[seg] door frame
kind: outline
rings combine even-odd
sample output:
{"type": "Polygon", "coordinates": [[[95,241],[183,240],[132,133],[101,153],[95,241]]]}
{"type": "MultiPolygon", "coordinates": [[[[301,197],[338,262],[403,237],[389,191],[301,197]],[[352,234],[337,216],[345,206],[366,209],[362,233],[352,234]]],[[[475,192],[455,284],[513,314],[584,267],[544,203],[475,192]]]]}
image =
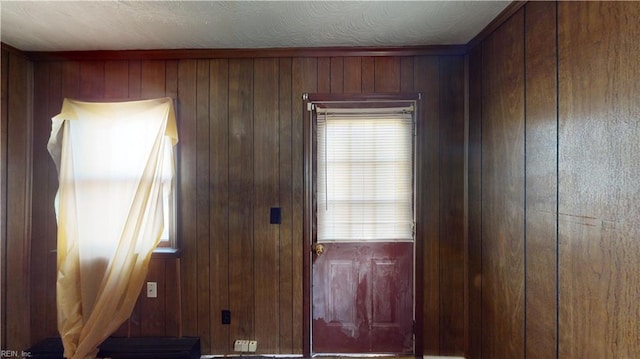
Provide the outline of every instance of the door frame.
{"type": "MultiPolygon", "coordinates": [[[[422,93],[405,93],[383,94],[378,93],[366,94],[315,94],[303,93],[302,97],[303,101],[303,206],[303,300],[302,305],[303,311],[302,332],[303,346],[303,357],[309,357],[313,356],[311,343],[312,337],[311,328],[312,306],[311,302],[312,264],[312,243],[316,230],[313,215],[313,208],[315,191],[313,178],[313,126],[311,113],[309,109],[312,101],[394,101],[415,101],[416,105],[415,113],[416,131],[420,131],[422,93]]],[[[421,187],[419,175],[420,171],[414,170],[415,192],[415,211],[416,225],[414,241],[414,356],[422,358],[423,348],[424,309],[423,278],[423,244],[421,240],[422,226],[419,220],[421,212],[421,205],[417,200],[420,196],[421,187]]],[[[421,163],[422,157],[420,149],[422,145],[416,142],[415,151],[415,169],[421,163]]]]}

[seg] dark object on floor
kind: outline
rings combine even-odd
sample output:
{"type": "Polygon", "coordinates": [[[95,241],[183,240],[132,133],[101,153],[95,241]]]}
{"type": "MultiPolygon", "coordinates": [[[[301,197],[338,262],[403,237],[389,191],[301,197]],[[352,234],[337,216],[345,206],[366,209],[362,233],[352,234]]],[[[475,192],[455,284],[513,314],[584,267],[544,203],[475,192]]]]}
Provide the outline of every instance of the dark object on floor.
{"type": "MultiPolygon", "coordinates": [[[[97,358],[129,359],[199,359],[201,354],[199,337],[148,337],[126,338],[110,337],[99,346],[100,350],[97,358]]],[[[63,347],[60,338],[48,338],[27,350],[31,354],[30,358],[43,359],[63,359],[63,347]]]]}
{"type": "Polygon", "coordinates": [[[62,342],[60,338],[48,338],[31,347],[26,351],[30,354],[30,358],[43,359],[63,359],[63,347],[62,342]]]}

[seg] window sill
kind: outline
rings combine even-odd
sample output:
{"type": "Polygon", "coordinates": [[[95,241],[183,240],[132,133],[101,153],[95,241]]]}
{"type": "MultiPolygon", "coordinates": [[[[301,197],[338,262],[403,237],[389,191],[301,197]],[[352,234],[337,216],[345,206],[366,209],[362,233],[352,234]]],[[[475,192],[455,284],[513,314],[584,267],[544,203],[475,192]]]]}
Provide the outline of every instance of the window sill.
{"type": "Polygon", "coordinates": [[[152,258],[180,258],[181,256],[181,252],[180,250],[176,248],[166,247],[158,247],[153,251],[152,256],[152,258]]]}
{"type": "MultiPolygon", "coordinates": [[[[180,258],[181,256],[181,252],[180,250],[176,248],[164,247],[157,247],[152,253],[152,258],[180,258]]],[[[57,251],[58,250],[54,249],[49,252],[52,254],[57,254],[57,251]]]]}

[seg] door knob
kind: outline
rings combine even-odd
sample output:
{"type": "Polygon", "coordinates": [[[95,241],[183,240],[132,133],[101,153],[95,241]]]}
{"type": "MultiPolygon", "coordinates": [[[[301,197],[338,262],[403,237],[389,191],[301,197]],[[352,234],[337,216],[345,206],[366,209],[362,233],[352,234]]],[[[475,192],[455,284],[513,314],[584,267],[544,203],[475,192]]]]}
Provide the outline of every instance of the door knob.
{"type": "Polygon", "coordinates": [[[319,256],[323,254],[325,249],[323,244],[315,244],[314,249],[313,251],[319,256]]]}

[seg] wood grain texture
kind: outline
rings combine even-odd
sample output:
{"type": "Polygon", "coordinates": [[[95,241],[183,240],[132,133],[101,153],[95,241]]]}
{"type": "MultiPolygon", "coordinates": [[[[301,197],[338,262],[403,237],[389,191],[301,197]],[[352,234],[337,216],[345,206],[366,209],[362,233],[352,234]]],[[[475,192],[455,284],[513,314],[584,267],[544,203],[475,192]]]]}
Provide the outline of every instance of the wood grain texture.
{"type": "Polygon", "coordinates": [[[229,61],[225,59],[217,59],[210,62],[210,121],[209,133],[210,139],[210,162],[209,167],[210,175],[210,231],[209,264],[211,271],[210,294],[210,311],[208,315],[211,324],[210,353],[227,353],[231,351],[231,342],[229,325],[222,325],[220,320],[221,312],[230,308],[229,291],[229,175],[229,92],[229,61]]]}
{"type": "Polygon", "coordinates": [[[494,34],[483,43],[482,110],[482,287],[483,330],[482,337],[484,358],[515,358],[524,356],[524,64],[524,11],[520,11],[503,24],[494,34]]]}
{"type": "Polygon", "coordinates": [[[196,150],[196,180],[195,184],[196,196],[196,209],[195,228],[197,255],[197,278],[196,282],[197,290],[197,332],[203,347],[209,348],[211,344],[211,320],[201,319],[209,317],[210,309],[211,270],[210,263],[210,235],[211,231],[210,224],[211,214],[210,193],[211,189],[210,182],[210,114],[210,67],[209,60],[198,60],[196,66],[196,150]]]}
{"type": "MultiPolygon", "coordinates": [[[[49,287],[46,280],[48,276],[47,260],[49,249],[47,245],[46,219],[51,206],[34,206],[32,212],[31,259],[31,295],[35,298],[46,298],[49,287]]],[[[33,178],[43,178],[42,183],[47,184],[48,166],[51,160],[47,150],[48,137],[45,131],[34,131],[33,144],[33,178]]],[[[47,307],[36,301],[31,302],[31,340],[36,341],[46,338],[46,320],[41,320],[46,317],[47,307]]],[[[36,86],[34,90],[34,103],[45,104],[34,108],[34,118],[46,118],[48,113],[46,92],[49,86],[36,86]]],[[[49,66],[42,66],[34,69],[34,83],[47,84],[49,80],[49,66]]],[[[35,179],[32,192],[33,198],[46,198],[48,194],[48,189],[46,185],[37,185],[35,179]]]]}
{"type": "Polygon", "coordinates": [[[141,66],[141,89],[140,87],[141,97],[144,99],[157,98],[165,96],[165,61],[160,61],[154,60],[152,61],[142,61],[141,66]]]}
{"type": "Polygon", "coordinates": [[[128,98],[132,100],[141,99],[141,61],[137,61],[133,60],[134,61],[129,61],[129,79],[128,98]]]}
{"type": "Polygon", "coordinates": [[[383,93],[391,93],[400,91],[400,57],[379,57],[374,59],[374,92],[383,93]]]}
{"type": "MultiPolygon", "coordinates": [[[[427,355],[436,355],[440,353],[440,293],[439,289],[440,279],[439,245],[440,181],[439,161],[440,137],[440,114],[439,57],[420,57],[415,59],[415,91],[422,94],[422,110],[416,120],[416,140],[417,144],[416,167],[416,237],[416,251],[418,258],[416,262],[416,273],[422,273],[421,285],[416,285],[423,290],[416,290],[416,303],[424,303],[416,309],[418,333],[422,332],[422,338],[416,338],[416,350],[427,355]]],[[[421,278],[416,276],[417,282],[421,278]]]]}
{"type": "MultiPolygon", "coordinates": [[[[34,176],[34,188],[37,186],[43,186],[47,188],[47,195],[44,197],[34,197],[33,206],[42,206],[48,209],[44,224],[46,229],[47,236],[45,241],[45,245],[49,252],[46,260],[47,264],[45,282],[47,286],[47,295],[44,303],[39,301],[38,305],[44,305],[47,309],[47,313],[45,317],[46,335],[53,336],[57,334],[56,291],[57,267],[57,226],[54,210],[54,205],[55,197],[58,187],[58,175],[57,170],[53,161],[49,158],[47,176],[45,177],[34,176]],[[39,181],[46,180],[45,184],[39,181]]],[[[43,118],[38,117],[34,117],[34,134],[41,131],[45,133],[50,133],[51,123],[51,118],[60,112],[62,104],[62,64],[58,62],[49,64],[49,76],[48,83],[42,84],[34,84],[35,89],[41,86],[46,88],[47,100],[47,116],[43,118]]]]}
{"type": "MultiPolygon", "coordinates": [[[[62,91],[61,98],[68,98],[77,99],[81,96],[80,91],[80,64],[77,62],[62,62],[62,91]]],[[[85,88],[95,87],[86,85],[85,88]]],[[[60,102],[60,107],[62,107],[62,102],[60,102]]]]}
{"type": "Polygon", "coordinates": [[[303,122],[305,118],[302,97],[303,93],[314,93],[318,91],[317,74],[317,60],[313,58],[293,58],[292,63],[292,116],[293,120],[292,133],[292,165],[295,170],[292,180],[293,218],[293,230],[299,237],[300,241],[293,248],[294,258],[299,258],[293,262],[293,275],[294,291],[293,310],[293,352],[310,355],[310,335],[309,331],[311,323],[306,313],[310,313],[310,301],[308,300],[310,291],[309,252],[308,252],[310,240],[303,232],[305,183],[304,172],[304,135],[308,129],[303,122]],[[299,175],[295,175],[296,171],[299,175]]]}
{"type": "Polygon", "coordinates": [[[360,93],[362,90],[362,59],[359,57],[345,57],[344,60],[344,65],[343,69],[344,73],[344,85],[343,87],[344,93],[360,93]]]}
{"type": "MultiPolygon", "coordinates": [[[[28,57],[34,61],[62,61],[66,60],[83,61],[108,60],[172,60],[179,59],[188,60],[224,58],[228,59],[251,58],[308,57],[312,58],[327,57],[359,57],[400,56],[424,56],[463,55],[467,47],[463,45],[432,45],[430,46],[375,47],[335,47],[313,48],[298,48],[294,47],[278,48],[236,49],[181,49],[169,50],[165,49],[157,50],[108,50],[86,51],[38,52],[27,52],[28,57]]],[[[3,43],[3,48],[17,50],[3,43]]]]}
{"type": "Polygon", "coordinates": [[[104,71],[105,75],[104,84],[104,99],[123,99],[128,97],[129,65],[127,61],[106,61],[104,65],[104,71]]]}
{"type": "Polygon", "coordinates": [[[552,2],[532,2],[526,5],[525,31],[526,111],[526,149],[526,204],[525,208],[526,218],[526,299],[526,358],[555,358],[557,349],[557,292],[556,288],[557,260],[557,156],[558,152],[557,133],[557,93],[556,34],[556,4],[552,2]]]}
{"type": "Polygon", "coordinates": [[[640,128],[638,121],[640,85],[638,78],[640,67],[637,59],[640,54],[640,28],[636,19],[640,16],[640,4],[633,2],[558,3],[559,109],[559,269],[560,290],[559,347],[561,357],[611,357],[630,358],[640,356],[639,294],[638,267],[640,260],[640,206],[640,163],[638,159],[640,128]]]}
{"type": "MultiPolygon", "coordinates": [[[[372,92],[378,89],[393,91],[421,91],[427,105],[420,120],[428,131],[421,134],[428,142],[423,149],[437,152],[423,155],[421,170],[429,185],[450,180],[448,170],[439,175],[440,148],[447,148],[444,141],[460,135],[450,132],[440,140],[439,123],[448,121],[448,115],[440,116],[441,79],[439,56],[415,57],[389,56],[378,64],[373,57],[344,56],[326,57],[328,68],[317,57],[184,59],[170,60],[124,58],[88,64],[84,61],[35,62],[34,67],[39,75],[34,77],[35,93],[47,99],[47,111],[33,109],[36,121],[34,139],[45,139],[50,131],[50,117],[59,112],[63,97],[80,98],[81,94],[97,99],[136,99],[160,96],[175,97],[180,141],[178,145],[178,243],[181,249],[181,316],[184,335],[201,335],[203,354],[232,354],[232,340],[240,338],[259,339],[259,353],[303,354],[304,348],[304,307],[303,287],[304,283],[302,230],[303,222],[303,153],[302,92],[318,93],[322,75],[327,77],[327,91],[338,93],[372,92]],[[282,224],[270,225],[264,211],[273,206],[282,207],[282,224]],[[220,314],[221,309],[231,309],[232,325],[221,325],[220,314]],[[390,85],[375,76],[386,76],[389,68],[393,73],[390,85]]],[[[123,335],[177,335],[177,296],[170,290],[177,285],[175,259],[155,258],[150,276],[162,287],[164,306],[140,297],[131,318],[117,333],[123,335]]],[[[422,314],[418,321],[431,324],[434,317],[437,330],[424,335],[439,343],[441,301],[448,300],[437,293],[440,281],[438,254],[440,211],[440,193],[435,193],[424,192],[420,200],[436,202],[417,205],[430,210],[421,214],[425,225],[421,241],[430,245],[426,259],[429,279],[424,281],[425,292],[433,301],[417,310],[422,314]]],[[[29,311],[36,315],[42,307],[47,324],[29,331],[32,338],[56,334],[55,295],[55,255],[49,252],[46,268],[35,265],[29,288],[34,288],[36,279],[47,277],[46,298],[34,298],[29,311]]],[[[33,207],[46,206],[52,201],[57,184],[55,170],[50,162],[46,177],[34,176],[34,186],[42,186],[47,198],[34,198],[33,207]]],[[[45,223],[33,233],[54,232],[55,218],[52,208],[35,217],[33,225],[45,223]]],[[[44,240],[49,251],[55,247],[55,235],[48,234],[44,240]]],[[[438,343],[430,353],[438,354],[438,343]]],[[[446,71],[453,75],[455,66],[446,71]]],[[[453,125],[447,131],[456,131],[453,125]]]]}
{"type": "Polygon", "coordinates": [[[331,57],[331,86],[330,93],[343,93],[344,83],[344,58],[340,57],[331,57]]]}
{"type": "Polygon", "coordinates": [[[327,57],[319,57],[317,60],[317,92],[322,93],[331,93],[331,59],[327,57]]]}
{"type": "MultiPolygon", "coordinates": [[[[8,61],[0,61],[1,76],[0,81],[0,225],[4,228],[7,224],[7,202],[6,197],[7,171],[8,161],[7,152],[5,148],[8,138],[8,94],[9,70],[8,61]]],[[[6,232],[0,231],[0,259],[0,289],[2,293],[6,293],[7,287],[7,268],[6,264],[7,242],[6,232]]],[[[3,294],[0,298],[0,347],[6,347],[7,342],[6,301],[3,294]]],[[[7,59],[9,55],[8,51],[2,48],[0,55],[2,59],[7,59]]]]}
{"type": "Polygon", "coordinates": [[[254,209],[252,204],[254,196],[253,180],[255,175],[253,165],[254,160],[253,117],[253,59],[234,59],[229,61],[229,189],[229,262],[234,264],[229,271],[230,287],[229,285],[230,309],[232,314],[231,331],[231,338],[250,338],[254,333],[255,320],[254,315],[255,296],[254,283],[254,243],[253,220],[254,209]]]}
{"type": "MultiPolygon", "coordinates": [[[[146,282],[153,282],[157,283],[157,298],[148,298],[145,294],[141,295],[139,299],[141,324],[141,332],[151,336],[165,336],[165,318],[166,314],[165,307],[165,303],[167,295],[166,291],[165,272],[166,265],[164,260],[154,258],[149,263],[148,273],[146,278],[146,282]]],[[[142,287],[142,292],[146,294],[146,284],[142,287]]]]}
{"type": "Polygon", "coordinates": [[[5,344],[7,348],[27,348],[30,340],[29,326],[30,322],[30,300],[31,228],[30,224],[31,220],[32,195],[31,190],[32,166],[32,117],[31,108],[33,99],[31,93],[33,86],[31,82],[32,68],[26,58],[10,52],[6,59],[10,76],[7,84],[6,115],[7,136],[4,149],[7,157],[6,172],[6,193],[5,191],[7,220],[3,229],[6,233],[6,253],[12,253],[5,257],[7,274],[4,299],[6,328],[6,339],[5,344]]]}
{"type": "Polygon", "coordinates": [[[414,80],[415,82],[414,73],[414,61],[415,61],[413,57],[404,57],[400,59],[401,63],[400,64],[400,91],[407,93],[414,92],[414,80]]]}
{"type": "Polygon", "coordinates": [[[468,56],[469,76],[469,96],[468,111],[469,115],[468,144],[468,248],[468,274],[469,316],[468,320],[469,330],[468,336],[469,340],[466,356],[470,358],[477,359],[482,357],[482,267],[482,123],[482,47],[478,46],[472,50],[468,56]]]}
{"type": "Polygon", "coordinates": [[[365,57],[361,59],[361,89],[362,93],[372,93],[376,92],[375,85],[375,64],[376,58],[365,57]]]}
{"type": "Polygon", "coordinates": [[[278,274],[279,284],[279,353],[294,353],[294,298],[302,296],[301,292],[294,292],[294,288],[300,288],[297,282],[299,278],[293,271],[294,263],[299,262],[301,258],[294,255],[294,248],[300,247],[299,238],[299,232],[294,232],[293,174],[299,174],[298,168],[293,167],[294,156],[301,156],[293,151],[293,107],[299,105],[299,100],[292,97],[292,58],[281,58],[279,62],[279,71],[278,75],[279,83],[278,91],[279,95],[279,127],[278,131],[279,141],[279,204],[282,212],[281,223],[279,227],[279,266],[280,270],[278,274]]]}
{"type": "Polygon", "coordinates": [[[92,62],[81,62],[79,65],[80,69],[79,80],[79,95],[81,99],[86,100],[102,99],[104,97],[105,89],[105,73],[104,69],[105,65],[104,61],[94,61],[92,62]]]}
{"type": "Polygon", "coordinates": [[[439,73],[440,98],[439,109],[439,128],[440,132],[439,167],[440,174],[439,235],[440,242],[437,255],[439,259],[440,322],[439,355],[464,355],[465,321],[464,313],[467,305],[465,298],[465,272],[464,259],[465,249],[464,226],[464,177],[460,175],[464,170],[465,145],[464,128],[464,90],[464,58],[460,56],[440,56],[439,73]]]}
{"type": "Polygon", "coordinates": [[[272,334],[280,331],[280,308],[279,303],[280,283],[278,279],[280,268],[279,233],[279,224],[270,224],[270,208],[280,208],[279,199],[279,126],[278,81],[274,80],[278,78],[279,64],[277,59],[255,59],[254,64],[254,126],[253,130],[254,146],[253,166],[254,176],[254,215],[253,228],[254,244],[255,328],[253,336],[260,344],[261,352],[270,353],[277,352],[279,348],[278,336],[272,334]]]}
{"type": "Polygon", "coordinates": [[[198,308],[197,280],[198,276],[197,259],[198,259],[197,246],[197,186],[197,125],[196,119],[197,93],[197,61],[187,60],[179,62],[178,67],[178,92],[180,97],[178,102],[177,115],[180,120],[177,123],[180,144],[178,150],[178,195],[180,199],[178,203],[178,229],[179,243],[182,253],[181,265],[182,301],[182,318],[184,335],[197,336],[198,308]]]}

